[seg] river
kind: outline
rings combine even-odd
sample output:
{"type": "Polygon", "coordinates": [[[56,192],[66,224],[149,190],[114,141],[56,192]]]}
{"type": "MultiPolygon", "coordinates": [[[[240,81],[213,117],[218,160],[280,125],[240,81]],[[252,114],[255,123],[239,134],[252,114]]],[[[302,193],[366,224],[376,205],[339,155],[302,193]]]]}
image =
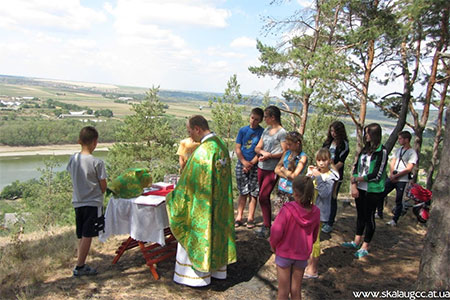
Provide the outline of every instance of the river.
{"type": "MultiPolygon", "coordinates": [[[[6,186],[17,180],[24,181],[35,178],[40,178],[41,174],[38,170],[38,168],[45,168],[44,161],[53,155],[28,155],[26,156],[16,156],[0,157],[0,191],[6,186]]],[[[54,155],[57,161],[60,165],[54,171],[64,171],[71,155],[64,155],[54,155]]],[[[106,161],[107,151],[94,151],[94,156],[95,156],[106,161]]]]}

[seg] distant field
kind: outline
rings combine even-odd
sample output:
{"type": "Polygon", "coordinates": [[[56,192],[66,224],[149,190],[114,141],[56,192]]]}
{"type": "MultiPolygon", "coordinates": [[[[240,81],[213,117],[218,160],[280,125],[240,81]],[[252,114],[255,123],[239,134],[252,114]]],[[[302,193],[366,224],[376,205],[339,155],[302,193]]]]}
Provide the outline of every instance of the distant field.
{"type": "MultiPolygon", "coordinates": [[[[115,117],[122,118],[132,113],[130,104],[113,102],[115,99],[102,97],[102,90],[89,91],[90,88],[104,88],[104,93],[121,95],[123,94],[140,95],[141,97],[149,90],[145,88],[122,86],[117,86],[76,82],[53,80],[39,80],[36,86],[32,80],[28,79],[28,84],[14,84],[0,83],[0,96],[17,97],[34,97],[38,98],[42,101],[49,99],[60,101],[69,104],[74,104],[83,107],[88,107],[94,110],[105,109],[107,108],[112,110],[115,117]],[[71,88],[64,85],[72,84],[71,88]],[[65,86],[57,87],[61,84],[65,86]]],[[[168,101],[160,100],[170,106],[166,110],[166,114],[177,117],[185,117],[196,114],[201,114],[210,120],[211,116],[211,109],[207,107],[208,103],[204,101],[185,100],[181,98],[172,98],[168,101]]]]}
{"type": "Polygon", "coordinates": [[[82,92],[72,91],[68,91],[64,89],[59,89],[51,87],[39,86],[30,86],[16,85],[4,84],[0,83],[0,96],[21,97],[35,97],[44,100],[51,99],[64,101],[65,100],[80,100],[89,99],[93,100],[104,99],[100,94],[82,92]]]}
{"type": "Polygon", "coordinates": [[[116,103],[112,100],[101,97],[100,98],[88,99],[85,98],[76,100],[67,100],[63,97],[60,97],[56,100],[69,104],[74,104],[80,106],[86,106],[94,110],[106,109],[107,108],[112,110],[115,117],[119,117],[120,118],[132,114],[131,110],[131,105],[127,104],[120,103],[116,103]]]}
{"type": "Polygon", "coordinates": [[[185,117],[194,115],[199,114],[203,115],[206,119],[211,119],[211,110],[207,105],[207,103],[203,102],[180,102],[176,103],[172,102],[168,103],[169,107],[170,108],[166,110],[166,114],[175,116],[176,117],[185,117]],[[200,106],[202,106],[202,109],[200,109],[200,106]]]}
{"type": "Polygon", "coordinates": [[[28,96],[40,98],[45,97],[51,97],[53,94],[38,86],[28,86],[16,85],[4,84],[0,83],[0,96],[7,95],[5,96],[18,97],[26,97],[28,96]]]}
{"type": "MultiPolygon", "coordinates": [[[[70,104],[75,104],[79,106],[85,106],[95,110],[102,109],[111,109],[116,117],[121,118],[131,114],[131,105],[122,103],[115,103],[114,99],[102,97],[102,93],[115,97],[126,96],[142,99],[144,94],[148,91],[148,88],[96,83],[77,82],[62,80],[37,79],[33,78],[8,76],[0,75],[0,96],[19,97],[36,97],[43,101],[51,99],[70,104]]],[[[195,114],[203,114],[207,119],[211,119],[211,110],[208,106],[207,100],[220,94],[215,93],[160,90],[161,101],[170,107],[166,110],[166,114],[177,117],[186,117],[195,114]]],[[[373,122],[379,123],[384,127],[395,127],[396,120],[387,118],[379,110],[369,107],[367,111],[366,124],[373,122]]],[[[433,110],[430,113],[428,125],[431,128],[433,122],[437,119],[437,111],[433,110]]],[[[243,114],[248,117],[249,110],[247,109],[243,114]]]]}

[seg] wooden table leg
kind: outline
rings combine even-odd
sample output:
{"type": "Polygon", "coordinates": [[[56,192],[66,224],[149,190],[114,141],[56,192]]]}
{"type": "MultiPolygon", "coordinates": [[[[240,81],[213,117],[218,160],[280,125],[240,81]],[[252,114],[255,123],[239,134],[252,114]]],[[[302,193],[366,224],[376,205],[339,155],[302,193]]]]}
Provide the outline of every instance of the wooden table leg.
{"type": "Polygon", "coordinates": [[[122,255],[125,251],[139,246],[140,250],[143,255],[147,265],[149,268],[151,273],[155,280],[157,280],[160,278],[157,272],[155,267],[157,263],[165,260],[176,255],[176,250],[177,242],[175,238],[168,227],[164,230],[165,240],[165,246],[162,246],[157,243],[152,243],[147,246],[146,247],[145,242],[137,241],[130,237],[124,242],[121,245],[116,252],[116,255],[112,263],[112,264],[116,264],[122,255]]]}
{"type": "Polygon", "coordinates": [[[176,249],[177,243],[174,237],[170,231],[170,229],[166,229],[165,232],[166,237],[165,240],[165,246],[161,246],[157,243],[153,243],[147,246],[143,242],[139,242],[140,249],[146,261],[147,266],[149,267],[152,274],[156,281],[157,280],[160,279],[155,267],[157,263],[165,260],[176,255],[176,249]]]}
{"type": "Polygon", "coordinates": [[[146,248],[144,243],[143,242],[139,242],[139,244],[141,251],[143,254],[146,261],[147,266],[150,268],[150,272],[151,272],[155,280],[159,280],[159,276],[157,272],[154,264],[149,262],[146,257],[146,248]]]}
{"type": "Polygon", "coordinates": [[[138,242],[132,238],[131,237],[127,237],[129,238],[124,242],[121,245],[116,252],[116,254],[117,254],[113,260],[112,264],[116,264],[122,255],[125,251],[136,247],[138,246],[138,242]]]}

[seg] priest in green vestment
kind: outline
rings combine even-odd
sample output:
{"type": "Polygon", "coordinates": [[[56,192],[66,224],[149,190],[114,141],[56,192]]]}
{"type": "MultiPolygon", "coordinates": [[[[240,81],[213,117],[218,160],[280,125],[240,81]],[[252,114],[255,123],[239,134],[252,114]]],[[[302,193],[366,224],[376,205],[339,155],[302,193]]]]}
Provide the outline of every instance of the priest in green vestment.
{"type": "Polygon", "coordinates": [[[234,221],[231,168],[231,161],[228,149],[222,140],[209,130],[208,123],[204,117],[198,115],[190,118],[187,124],[188,133],[193,140],[201,143],[189,158],[174,191],[167,195],[166,203],[170,226],[172,232],[179,243],[174,279],[177,282],[193,286],[200,286],[209,284],[208,277],[224,279],[222,275],[214,276],[214,272],[226,270],[226,266],[236,261],[236,253],[234,221]],[[181,246],[187,262],[181,262],[180,246],[181,246]],[[183,282],[184,278],[195,282],[183,282]],[[194,277],[198,277],[198,283],[194,277]]]}

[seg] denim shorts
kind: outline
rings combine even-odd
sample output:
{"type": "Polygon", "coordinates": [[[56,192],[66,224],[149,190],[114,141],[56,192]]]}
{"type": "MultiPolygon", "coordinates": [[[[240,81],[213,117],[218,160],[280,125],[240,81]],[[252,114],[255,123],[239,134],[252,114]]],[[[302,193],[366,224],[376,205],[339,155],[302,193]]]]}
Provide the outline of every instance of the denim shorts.
{"type": "Polygon", "coordinates": [[[276,255],[275,261],[276,265],[282,268],[286,268],[292,266],[296,267],[297,268],[302,269],[306,268],[307,264],[308,264],[307,260],[297,260],[286,258],[276,255]]]}

